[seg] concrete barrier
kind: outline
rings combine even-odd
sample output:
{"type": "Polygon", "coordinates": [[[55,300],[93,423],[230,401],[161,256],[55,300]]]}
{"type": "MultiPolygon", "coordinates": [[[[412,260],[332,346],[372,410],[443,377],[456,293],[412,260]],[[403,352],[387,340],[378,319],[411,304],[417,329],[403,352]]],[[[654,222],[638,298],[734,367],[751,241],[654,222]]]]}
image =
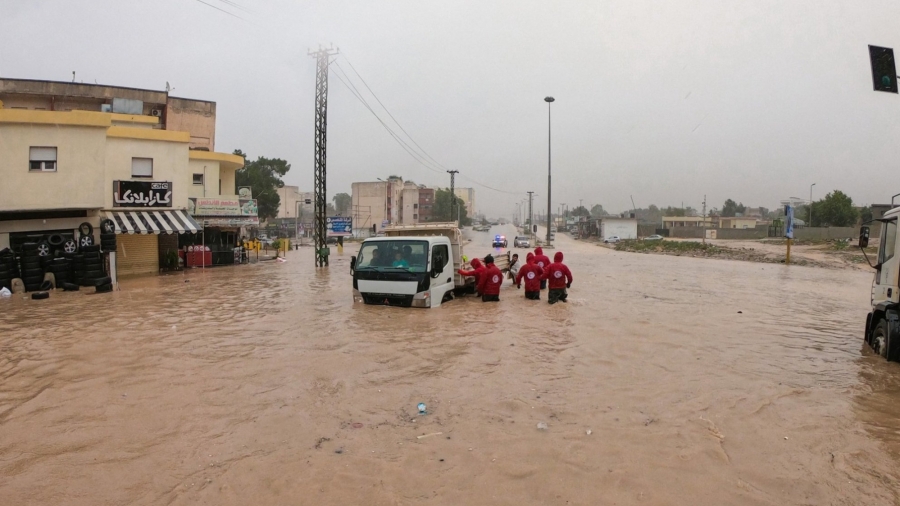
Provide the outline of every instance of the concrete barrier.
{"type": "Polygon", "coordinates": [[[859,234],[858,228],[854,227],[805,227],[794,229],[794,238],[798,240],[829,240],[834,239],[857,238],[859,234]]]}

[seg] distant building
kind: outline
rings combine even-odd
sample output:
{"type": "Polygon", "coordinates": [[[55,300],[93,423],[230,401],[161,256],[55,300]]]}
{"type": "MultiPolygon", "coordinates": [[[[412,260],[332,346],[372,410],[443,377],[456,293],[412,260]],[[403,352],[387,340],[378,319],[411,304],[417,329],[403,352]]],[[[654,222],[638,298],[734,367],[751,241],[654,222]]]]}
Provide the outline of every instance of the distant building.
{"type": "Polygon", "coordinates": [[[719,220],[719,224],[718,228],[747,229],[752,229],[757,227],[757,218],[737,217],[721,217],[719,220]]]}
{"type": "Polygon", "coordinates": [[[702,227],[711,228],[715,225],[711,217],[690,216],[678,217],[666,216],[668,217],[663,217],[662,222],[663,228],[692,227],[702,227]]]}
{"type": "Polygon", "coordinates": [[[466,210],[467,216],[472,217],[476,215],[475,196],[475,192],[473,188],[463,188],[457,187],[453,189],[456,196],[463,200],[466,210]]]}
{"type": "Polygon", "coordinates": [[[435,198],[435,190],[431,188],[427,188],[423,186],[420,186],[419,193],[419,205],[418,222],[427,222],[432,221],[433,213],[433,209],[435,198]]]}
{"type": "Polygon", "coordinates": [[[314,192],[301,192],[298,186],[291,186],[287,185],[277,189],[280,201],[276,219],[292,219],[296,218],[298,224],[302,224],[305,229],[311,229],[313,225],[315,208],[314,203],[314,192]]]}
{"type": "Polygon", "coordinates": [[[621,239],[637,239],[638,235],[638,220],[634,218],[605,217],[599,220],[599,225],[600,237],[604,240],[615,235],[621,239]]]}
{"type": "Polygon", "coordinates": [[[351,185],[351,216],[353,217],[354,235],[364,237],[380,231],[385,227],[394,224],[413,224],[432,220],[435,195],[435,190],[397,177],[372,182],[356,182],[351,185]]]}

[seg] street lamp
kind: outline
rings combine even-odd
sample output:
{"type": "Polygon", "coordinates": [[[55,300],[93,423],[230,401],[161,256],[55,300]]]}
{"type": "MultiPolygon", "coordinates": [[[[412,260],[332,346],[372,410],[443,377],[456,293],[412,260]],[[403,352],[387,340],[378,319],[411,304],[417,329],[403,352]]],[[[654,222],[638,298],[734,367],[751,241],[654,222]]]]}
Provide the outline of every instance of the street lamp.
{"type": "Polygon", "coordinates": [[[546,238],[548,248],[551,244],[550,242],[551,234],[551,217],[552,213],[551,204],[551,127],[551,109],[550,105],[556,100],[552,97],[548,96],[544,99],[548,104],[548,193],[547,216],[547,234],[546,238]]]}
{"type": "Polygon", "coordinates": [[[810,187],[809,211],[808,215],[809,221],[809,222],[807,226],[812,227],[812,218],[811,220],[812,212],[812,189],[816,184],[817,183],[813,183],[810,187]]]}

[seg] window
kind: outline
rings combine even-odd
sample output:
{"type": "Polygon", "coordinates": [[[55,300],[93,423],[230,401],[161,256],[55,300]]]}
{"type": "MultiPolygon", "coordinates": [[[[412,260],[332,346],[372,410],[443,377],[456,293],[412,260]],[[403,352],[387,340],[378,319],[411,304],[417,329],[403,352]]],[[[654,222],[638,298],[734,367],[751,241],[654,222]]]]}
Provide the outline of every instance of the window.
{"type": "Polygon", "coordinates": [[[418,204],[413,204],[413,208],[416,209],[418,209],[418,204]]]}
{"type": "Polygon", "coordinates": [[[413,214],[413,219],[418,219],[418,214],[413,214]]]}
{"type": "Polygon", "coordinates": [[[57,152],[57,147],[31,147],[29,155],[29,171],[38,171],[55,172],[56,170],[57,152]]]}
{"type": "Polygon", "coordinates": [[[221,195],[222,193],[222,181],[220,178],[218,182],[219,183],[218,188],[218,194],[221,195]]]}
{"type": "Polygon", "coordinates": [[[194,173],[193,176],[193,184],[196,185],[201,185],[204,183],[203,176],[205,176],[201,173],[194,173]]]}
{"type": "Polygon", "coordinates": [[[889,260],[895,255],[897,227],[897,219],[883,223],[883,236],[881,258],[880,263],[884,263],[889,260]]]}
{"type": "Polygon", "coordinates": [[[132,177],[146,177],[148,178],[153,176],[153,158],[132,158],[132,177]]]}

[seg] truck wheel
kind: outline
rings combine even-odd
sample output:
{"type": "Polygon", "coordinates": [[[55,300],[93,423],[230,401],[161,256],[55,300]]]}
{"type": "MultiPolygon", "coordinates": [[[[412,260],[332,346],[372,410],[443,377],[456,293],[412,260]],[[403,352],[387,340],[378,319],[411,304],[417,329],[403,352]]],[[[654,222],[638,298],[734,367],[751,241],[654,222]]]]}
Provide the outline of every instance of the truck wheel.
{"type": "Polygon", "coordinates": [[[872,333],[870,344],[873,352],[887,359],[889,358],[889,347],[891,343],[889,341],[889,327],[887,321],[881,318],[872,333]]]}

